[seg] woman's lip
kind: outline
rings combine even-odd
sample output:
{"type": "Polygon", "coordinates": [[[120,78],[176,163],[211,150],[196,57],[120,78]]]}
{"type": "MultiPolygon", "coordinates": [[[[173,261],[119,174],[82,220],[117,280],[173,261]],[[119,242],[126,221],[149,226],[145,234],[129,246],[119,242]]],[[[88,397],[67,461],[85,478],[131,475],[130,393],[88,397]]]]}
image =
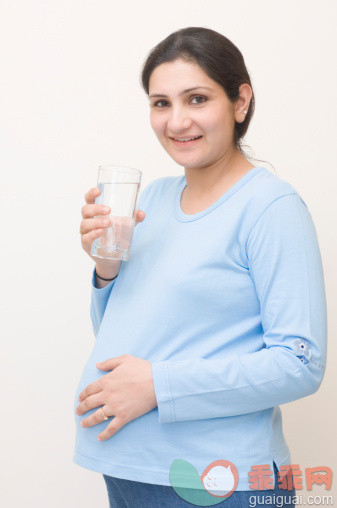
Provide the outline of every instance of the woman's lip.
{"type": "Polygon", "coordinates": [[[188,141],[179,141],[174,138],[170,138],[175,145],[178,146],[184,146],[189,147],[187,146],[192,146],[197,143],[201,138],[202,140],[202,136],[198,137],[200,138],[190,140],[188,141]]]}

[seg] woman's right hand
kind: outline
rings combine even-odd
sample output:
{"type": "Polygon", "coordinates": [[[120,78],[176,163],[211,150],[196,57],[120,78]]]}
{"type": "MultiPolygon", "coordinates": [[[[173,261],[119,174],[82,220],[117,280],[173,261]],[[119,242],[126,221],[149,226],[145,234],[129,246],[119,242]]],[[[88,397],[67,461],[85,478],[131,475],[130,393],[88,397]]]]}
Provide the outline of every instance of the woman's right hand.
{"type": "MultiPolygon", "coordinates": [[[[99,204],[95,204],[95,198],[101,193],[100,188],[96,187],[89,190],[85,195],[86,204],[83,206],[81,211],[83,219],[80,224],[81,238],[81,243],[84,250],[96,263],[97,272],[106,278],[113,277],[118,273],[121,262],[121,260],[116,260],[100,259],[91,255],[91,245],[94,240],[103,234],[103,229],[107,227],[112,223],[108,216],[110,212],[110,208],[99,204]],[[98,218],[99,215],[106,215],[106,218],[98,218]],[[109,222],[104,223],[104,219],[109,222]]],[[[136,214],[135,225],[141,222],[145,219],[145,212],[141,210],[137,210],[136,214]]]]}

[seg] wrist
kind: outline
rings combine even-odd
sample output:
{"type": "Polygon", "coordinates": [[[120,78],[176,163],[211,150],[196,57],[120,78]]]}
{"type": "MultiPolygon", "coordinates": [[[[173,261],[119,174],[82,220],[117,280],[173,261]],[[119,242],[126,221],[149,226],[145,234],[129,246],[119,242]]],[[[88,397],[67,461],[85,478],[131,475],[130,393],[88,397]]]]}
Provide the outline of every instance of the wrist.
{"type": "Polygon", "coordinates": [[[96,265],[95,269],[96,273],[96,276],[101,279],[111,279],[115,278],[118,274],[120,268],[121,262],[121,260],[119,260],[112,264],[110,262],[108,267],[105,263],[103,263],[97,262],[96,265]]]}
{"type": "Polygon", "coordinates": [[[110,282],[116,278],[118,276],[116,275],[115,277],[109,278],[104,278],[98,275],[96,271],[96,277],[101,280],[105,282],[110,282]]]}

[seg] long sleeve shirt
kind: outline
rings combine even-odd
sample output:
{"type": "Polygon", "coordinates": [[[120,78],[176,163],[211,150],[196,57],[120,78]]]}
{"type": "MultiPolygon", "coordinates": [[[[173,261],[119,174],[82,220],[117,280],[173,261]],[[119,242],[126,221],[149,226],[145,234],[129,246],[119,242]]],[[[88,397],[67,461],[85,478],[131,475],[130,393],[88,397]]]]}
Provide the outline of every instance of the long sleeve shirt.
{"type": "MultiPolygon", "coordinates": [[[[158,407],[128,423],[107,441],[99,442],[96,436],[106,427],[107,421],[86,429],[80,426],[81,416],[76,416],[76,443],[73,461],[86,468],[112,476],[155,484],[170,485],[170,468],[176,459],[188,460],[200,476],[210,463],[222,459],[234,463],[239,475],[237,490],[251,490],[249,473],[253,465],[268,465],[273,471],[273,460],[278,467],[291,464],[291,455],[283,434],[280,405],[314,394],[321,384],[326,366],[327,316],[323,269],[315,226],[307,206],[293,186],[263,167],[257,166],[249,171],[207,209],[191,215],[182,211],[180,201],[186,182],[185,176],[159,178],[150,183],[141,194],[138,207],[146,212],[146,219],[136,226],[129,261],[122,262],[118,277],[102,289],[95,288],[95,270],[92,275],[91,319],[96,340],[91,354],[85,366],[75,395],[74,408],[79,394],[86,386],[106,373],[96,368],[96,362],[128,353],[150,361],[158,407]]],[[[96,408],[83,416],[89,416],[96,408]]]]}

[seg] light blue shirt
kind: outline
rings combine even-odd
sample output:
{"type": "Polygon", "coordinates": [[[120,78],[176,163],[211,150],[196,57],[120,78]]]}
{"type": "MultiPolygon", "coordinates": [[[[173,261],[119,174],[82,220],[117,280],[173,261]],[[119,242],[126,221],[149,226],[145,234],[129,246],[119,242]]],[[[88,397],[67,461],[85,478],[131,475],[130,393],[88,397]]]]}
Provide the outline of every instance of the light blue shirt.
{"type": "Polygon", "coordinates": [[[149,184],[141,194],[138,207],[146,212],[146,219],[136,226],[129,260],[122,264],[117,278],[102,289],[95,288],[95,271],[92,275],[91,319],[96,340],[75,394],[74,409],[78,406],[77,396],[86,386],[107,373],[96,368],[96,362],[129,353],[152,362],[153,378],[158,407],[128,423],[107,441],[99,442],[97,436],[109,422],[82,429],[80,421],[99,409],[94,409],[80,416],[75,415],[76,431],[74,462],[88,469],[115,477],[170,486],[170,467],[175,458],[189,461],[200,475],[211,462],[221,459],[231,461],[239,472],[238,490],[250,490],[248,473],[253,465],[268,464],[273,471],[273,459],[278,467],[291,464],[291,456],[283,434],[280,405],[311,395],[317,391],[323,379],[326,363],[327,317],[322,262],[314,223],[306,205],[293,186],[263,167],[254,167],[207,209],[192,215],[185,214],[180,207],[181,192],[186,185],[185,176],[159,178],[149,184]]]}

